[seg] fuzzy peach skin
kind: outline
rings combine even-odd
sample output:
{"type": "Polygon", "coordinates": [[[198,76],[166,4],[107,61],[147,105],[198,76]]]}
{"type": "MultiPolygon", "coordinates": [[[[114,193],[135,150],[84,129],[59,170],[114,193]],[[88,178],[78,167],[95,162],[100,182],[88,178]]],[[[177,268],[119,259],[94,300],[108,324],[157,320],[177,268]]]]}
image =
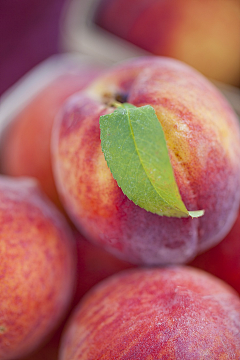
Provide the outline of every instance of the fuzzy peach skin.
{"type": "Polygon", "coordinates": [[[198,70],[208,77],[230,84],[240,86],[240,51],[239,40],[240,28],[240,4],[239,0],[190,0],[192,1],[180,0],[100,0],[95,18],[95,22],[104,29],[148,51],[157,55],[167,56],[175,58],[185,62],[198,70]]]}
{"type": "Polygon", "coordinates": [[[15,179],[8,177],[1,176],[0,181],[0,252],[1,256],[0,267],[0,360],[17,359],[25,355],[41,344],[58,325],[66,312],[72,299],[75,284],[76,268],[76,249],[73,236],[64,218],[41,192],[35,180],[23,178],[15,179]]]}
{"type": "Polygon", "coordinates": [[[183,360],[209,360],[230,359],[235,360],[240,357],[240,299],[231,287],[211,275],[202,271],[188,267],[174,267],[170,268],[140,269],[124,271],[107,279],[92,289],[74,311],[65,330],[60,349],[60,360],[128,360],[132,359],[151,360],[160,359],[183,360]]]}
{"type": "Polygon", "coordinates": [[[233,224],[237,215],[240,199],[240,128],[237,118],[230,106],[222,96],[205,78],[188,66],[171,58],[144,57],[129,60],[113,67],[84,91],[71,97],[64,106],[54,125],[52,146],[54,171],[58,190],[67,211],[85,237],[101,245],[122,259],[139,264],[157,264],[182,263],[222,240],[233,224]],[[188,210],[205,210],[204,216],[198,219],[184,218],[169,218],[148,212],[136,205],[125,196],[113,178],[101,150],[99,116],[114,111],[109,105],[115,99],[126,101],[136,106],[149,105],[153,106],[164,131],[171,161],[181,196],[188,210]]]}
{"type": "Polygon", "coordinates": [[[218,245],[203,253],[196,257],[189,265],[202,269],[218,277],[226,282],[234,288],[240,294],[240,211],[239,211],[237,219],[233,226],[231,230],[227,235],[218,245]]]}
{"type": "Polygon", "coordinates": [[[41,185],[44,191],[54,203],[60,206],[52,172],[50,149],[50,144],[52,125],[55,117],[62,103],[71,95],[87,86],[100,72],[100,67],[86,64],[82,64],[78,66],[74,66],[70,69],[66,68],[60,76],[50,82],[47,86],[31,99],[27,105],[13,118],[3,133],[0,148],[0,169],[3,174],[13,176],[29,176],[37,178],[41,185]]]}

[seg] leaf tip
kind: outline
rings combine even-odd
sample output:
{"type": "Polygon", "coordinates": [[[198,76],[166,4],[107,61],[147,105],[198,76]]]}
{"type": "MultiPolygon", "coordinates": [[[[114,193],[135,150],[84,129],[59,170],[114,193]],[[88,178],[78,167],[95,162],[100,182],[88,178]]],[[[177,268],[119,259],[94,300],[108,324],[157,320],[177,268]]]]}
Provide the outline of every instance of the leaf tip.
{"type": "Polygon", "coordinates": [[[198,210],[196,211],[191,211],[187,212],[189,213],[189,217],[190,216],[193,218],[198,218],[203,216],[205,212],[205,210],[198,210]]]}

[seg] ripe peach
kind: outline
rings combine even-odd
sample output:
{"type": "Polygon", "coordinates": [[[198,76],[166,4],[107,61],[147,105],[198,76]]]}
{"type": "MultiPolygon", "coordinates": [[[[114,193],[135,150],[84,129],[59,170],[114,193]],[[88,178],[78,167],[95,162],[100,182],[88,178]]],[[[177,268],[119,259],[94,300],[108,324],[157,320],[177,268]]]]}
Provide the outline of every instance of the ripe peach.
{"type": "Polygon", "coordinates": [[[220,280],[205,272],[189,267],[175,267],[169,268],[126,270],[105,280],[92,289],[79,304],[72,315],[64,333],[60,350],[60,360],[93,360],[108,359],[122,360],[139,359],[143,360],[158,359],[184,360],[201,359],[215,360],[224,359],[238,359],[240,355],[240,300],[234,290],[220,280]]]}
{"type": "Polygon", "coordinates": [[[59,324],[67,310],[71,301],[75,284],[76,268],[76,252],[74,238],[63,216],[55,208],[41,191],[33,179],[16,179],[1,176],[0,181],[0,252],[1,256],[0,271],[0,359],[4,360],[20,358],[39,346],[59,324]]]}
{"type": "Polygon", "coordinates": [[[54,172],[58,190],[68,212],[85,237],[101,245],[122,259],[139,264],[157,264],[180,263],[188,261],[198,253],[218,243],[230,229],[236,219],[240,200],[240,128],[235,114],[223,96],[200,74],[188,66],[174,59],[155,57],[143,57],[129,60],[115,66],[97,79],[86,90],[72,96],[64,106],[54,126],[52,143],[54,172]],[[171,162],[181,196],[188,210],[205,210],[205,215],[197,219],[160,216],[140,208],[127,198],[114,180],[105,160],[101,147],[100,138],[99,116],[114,111],[110,105],[115,99],[126,101],[138,107],[148,104],[154,108],[164,131],[171,162]]]}
{"type": "Polygon", "coordinates": [[[232,286],[240,295],[240,258],[239,260],[240,252],[240,211],[239,211],[237,219],[234,225],[231,230],[223,240],[216,246],[207,251],[202,254],[198,255],[189,265],[202,269],[218,277],[226,282],[232,286]]]}
{"type": "MultiPolygon", "coordinates": [[[[37,178],[41,185],[43,190],[50,198],[54,202],[59,206],[60,205],[54,181],[52,171],[50,151],[50,140],[53,121],[62,103],[71,95],[87,86],[100,72],[100,68],[91,64],[81,62],[78,66],[75,64],[70,67],[66,65],[62,72],[32,98],[18,114],[12,119],[6,128],[2,137],[1,150],[1,173],[12,176],[29,176],[37,178]]],[[[38,66],[35,71],[37,74],[38,66]]]]}
{"type": "Polygon", "coordinates": [[[101,0],[99,3],[95,18],[95,22],[104,29],[154,54],[159,55],[172,57],[185,62],[198,70],[208,77],[230,84],[240,86],[240,49],[239,45],[240,23],[240,4],[239,0],[232,0],[228,1],[222,0],[217,1],[213,0],[204,1],[200,0],[163,0],[159,1],[153,0],[101,0]]]}

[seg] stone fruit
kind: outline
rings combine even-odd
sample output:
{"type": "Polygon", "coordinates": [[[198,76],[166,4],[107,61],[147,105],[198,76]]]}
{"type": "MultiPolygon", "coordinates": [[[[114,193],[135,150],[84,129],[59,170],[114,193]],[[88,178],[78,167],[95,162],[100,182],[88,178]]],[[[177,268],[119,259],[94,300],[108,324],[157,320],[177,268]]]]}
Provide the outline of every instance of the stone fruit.
{"type": "Polygon", "coordinates": [[[0,360],[17,359],[30,353],[42,343],[61,322],[72,300],[75,283],[76,269],[76,250],[73,236],[63,216],[55,208],[41,191],[34,180],[25,178],[14,179],[2,176],[0,180],[0,252],[1,256],[0,269],[0,360]]]}
{"type": "Polygon", "coordinates": [[[101,0],[99,3],[95,18],[95,22],[104,29],[156,55],[167,56],[175,58],[185,62],[198,70],[208,77],[225,83],[240,86],[240,49],[239,45],[240,23],[240,2],[237,0],[232,0],[228,1],[222,0],[217,1],[213,0],[204,1],[198,0],[189,1],[181,0],[136,0],[132,1],[124,0],[101,0]]]}
{"type": "Polygon", "coordinates": [[[105,280],[92,289],[79,304],[72,315],[65,330],[60,350],[60,360],[126,360],[135,359],[148,360],[152,359],[191,360],[209,360],[230,359],[234,360],[240,358],[240,300],[235,291],[222,281],[205,272],[188,267],[175,267],[171,268],[140,269],[124,271],[105,280]]]}
{"type": "MultiPolygon", "coordinates": [[[[240,128],[236,115],[225,99],[210,82],[192,68],[174,59],[157,57],[144,57],[129,60],[114,66],[99,77],[85,90],[74,95],[65,103],[54,125],[52,143],[54,174],[59,193],[69,215],[85,237],[102,246],[124,260],[139,264],[163,264],[187,262],[199,253],[220,242],[231,228],[237,216],[240,199],[240,128]],[[99,119],[101,115],[112,113],[115,108],[111,105],[116,101],[127,102],[136,106],[151,105],[154,109],[163,129],[170,159],[181,197],[188,210],[205,210],[204,216],[195,219],[160,216],[137,206],[121,190],[107,165],[101,147],[99,119]]],[[[159,172],[159,176],[165,171],[164,167],[159,172]]]]}

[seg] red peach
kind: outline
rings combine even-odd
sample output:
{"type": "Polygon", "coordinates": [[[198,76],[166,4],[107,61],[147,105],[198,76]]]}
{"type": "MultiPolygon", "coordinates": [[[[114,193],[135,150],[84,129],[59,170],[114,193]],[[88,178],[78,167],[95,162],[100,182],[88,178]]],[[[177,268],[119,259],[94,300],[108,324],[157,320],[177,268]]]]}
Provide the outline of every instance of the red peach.
{"type": "MultiPolygon", "coordinates": [[[[12,176],[29,176],[37,178],[45,192],[53,202],[60,206],[58,197],[53,177],[50,152],[50,140],[53,121],[62,103],[71,95],[87,86],[100,72],[100,67],[84,63],[77,65],[72,65],[70,69],[67,65],[63,70],[61,75],[59,75],[34,96],[28,102],[25,106],[10,122],[3,133],[1,147],[1,173],[12,176]]],[[[38,66],[34,72],[38,73],[38,66]]]]}
{"type": "Polygon", "coordinates": [[[139,264],[159,264],[180,263],[188,261],[199,253],[220,242],[231,228],[237,216],[240,199],[240,127],[236,116],[224,97],[200,74],[185,64],[173,59],[156,57],[145,57],[129,60],[115,66],[97,79],[84,91],[71,97],[65,104],[53,130],[53,161],[56,183],[68,213],[85,237],[104,247],[122,259],[139,264]],[[114,110],[109,104],[121,98],[138,107],[148,104],[153,107],[164,131],[171,162],[181,196],[188,210],[205,210],[205,215],[197,219],[160,216],[147,211],[137,206],[125,196],[110,172],[101,149],[99,117],[114,110]]]}
{"type": "Polygon", "coordinates": [[[0,252],[1,256],[0,271],[0,359],[4,360],[20,358],[39,346],[59,324],[69,307],[75,285],[76,265],[76,254],[74,238],[63,216],[55,208],[41,191],[33,179],[15,179],[1,176],[0,181],[0,252]]]}
{"type": "Polygon", "coordinates": [[[205,1],[199,0],[163,0],[159,1],[153,0],[103,0],[99,2],[95,17],[95,22],[104,29],[154,54],[159,55],[172,57],[183,61],[192,66],[201,72],[206,76],[216,80],[235,85],[240,85],[240,49],[239,45],[240,23],[240,4],[239,0],[232,0],[228,1],[222,0],[209,0],[205,1]]]}
{"type": "Polygon", "coordinates": [[[240,295],[240,211],[238,217],[232,229],[222,241],[217,245],[211,249],[196,257],[189,265],[202,269],[218,277],[226,282],[232,286],[240,295]]]}
{"type": "Polygon", "coordinates": [[[236,293],[227,284],[207,273],[190,267],[174,267],[170,268],[127,270],[111,277],[94,287],[79,304],[72,315],[64,333],[60,350],[60,360],[128,360],[132,359],[151,360],[160,359],[183,360],[209,360],[230,359],[234,360],[240,358],[240,300],[236,293]]]}

